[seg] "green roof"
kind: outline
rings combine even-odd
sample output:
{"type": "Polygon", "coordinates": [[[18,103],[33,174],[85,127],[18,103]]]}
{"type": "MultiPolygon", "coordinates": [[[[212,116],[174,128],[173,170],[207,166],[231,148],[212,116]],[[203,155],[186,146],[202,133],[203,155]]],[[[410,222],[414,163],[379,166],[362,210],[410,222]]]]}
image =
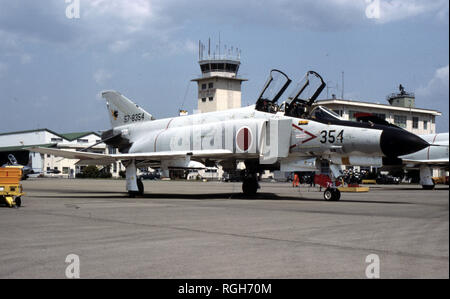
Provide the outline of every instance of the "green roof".
{"type": "Polygon", "coordinates": [[[50,148],[48,147],[53,147],[56,145],[53,143],[49,143],[51,144],[46,144],[28,145],[12,146],[4,147],[0,147],[0,152],[9,152],[20,151],[24,151],[31,147],[43,147],[50,148]]]}

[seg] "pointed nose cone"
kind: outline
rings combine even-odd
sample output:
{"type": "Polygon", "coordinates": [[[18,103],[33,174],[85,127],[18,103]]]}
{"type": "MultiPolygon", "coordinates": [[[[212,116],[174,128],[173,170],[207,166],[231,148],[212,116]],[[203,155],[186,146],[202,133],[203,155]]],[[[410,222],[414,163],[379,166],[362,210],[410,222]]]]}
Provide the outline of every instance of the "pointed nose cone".
{"type": "Polygon", "coordinates": [[[424,140],[418,136],[409,132],[405,130],[394,128],[385,128],[381,134],[380,145],[383,153],[388,157],[398,157],[403,155],[407,155],[421,150],[429,146],[429,143],[424,140]]]}

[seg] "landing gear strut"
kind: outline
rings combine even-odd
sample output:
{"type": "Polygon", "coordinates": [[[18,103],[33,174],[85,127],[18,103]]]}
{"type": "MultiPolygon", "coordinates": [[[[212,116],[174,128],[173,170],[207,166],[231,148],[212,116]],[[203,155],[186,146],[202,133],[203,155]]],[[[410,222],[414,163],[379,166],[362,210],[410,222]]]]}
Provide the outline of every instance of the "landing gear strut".
{"type": "Polygon", "coordinates": [[[420,168],[420,183],[423,187],[424,190],[432,190],[435,188],[435,184],[432,178],[432,168],[427,165],[421,165],[420,168]]]}
{"type": "Polygon", "coordinates": [[[329,164],[330,170],[330,175],[331,183],[326,189],[324,193],[324,199],[327,201],[339,201],[341,196],[341,193],[338,189],[336,185],[336,179],[342,176],[342,173],[340,169],[337,165],[331,163],[329,164]]]}
{"type": "Polygon", "coordinates": [[[144,187],[142,182],[141,179],[137,178],[137,173],[136,164],[134,160],[130,160],[126,165],[126,185],[129,196],[130,197],[134,197],[137,195],[143,195],[144,191],[144,187]]]}

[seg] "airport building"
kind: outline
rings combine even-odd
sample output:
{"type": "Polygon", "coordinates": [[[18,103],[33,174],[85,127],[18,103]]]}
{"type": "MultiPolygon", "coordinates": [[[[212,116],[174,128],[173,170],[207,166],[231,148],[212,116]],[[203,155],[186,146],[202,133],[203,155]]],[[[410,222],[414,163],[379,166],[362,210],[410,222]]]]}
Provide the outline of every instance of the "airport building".
{"type": "Polygon", "coordinates": [[[406,92],[401,88],[400,92],[391,94],[386,99],[389,104],[385,104],[347,100],[332,98],[318,101],[314,104],[327,107],[335,112],[345,119],[348,120],[356,121],[358,115],[365,114],[371,114],[379,117],[388,122],[403,128],[410,132],[419,135],[432,134],[436,134],[436,117],[443,115],[439,111],[415,107],[415,94],[406,92]]]}
{"type": "MultiPolygon", "coordinates": [[[[30,152],[26,149],[32,146],[47,147],[75,151],[80,151],[88,149],[89,152],[100,153],[112,153],[114,149],[108,148],[103,142],[96,145],[101,139],[100,135],[96,132],[84,132],[60,134],[48,129],[37,129],[33,130],[3,133],[0,134],[0,165],[7,163],[9,154],[13,154],[17,159],[20,164],[26,164],[30,166],[36,174],[40,174],[48,176],[54,176],[72,178],[78,173],[82,171],[84,167],[76,164],[79,160],[61,158],[50,155],[30,152]]],[[[104,170],[111,171],[113,177],[119,177],[119,172],[123,167],[120,163],[116,162],[104,170]]]]}

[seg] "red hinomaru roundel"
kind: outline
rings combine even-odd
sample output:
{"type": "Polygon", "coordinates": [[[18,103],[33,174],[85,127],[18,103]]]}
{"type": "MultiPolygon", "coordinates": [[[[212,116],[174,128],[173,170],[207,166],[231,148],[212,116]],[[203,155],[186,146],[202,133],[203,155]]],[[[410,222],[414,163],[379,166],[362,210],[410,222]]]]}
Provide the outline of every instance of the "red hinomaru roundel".
{"type": "Polygon", "coordinates": [[[239,149],[239,150],[244,151],[249,151],[247,150],[251,147],[252,141],[252,135],[251,130],[247,127],[243,127],[239,129],[236,135],[236,144],[239,149]]]}

